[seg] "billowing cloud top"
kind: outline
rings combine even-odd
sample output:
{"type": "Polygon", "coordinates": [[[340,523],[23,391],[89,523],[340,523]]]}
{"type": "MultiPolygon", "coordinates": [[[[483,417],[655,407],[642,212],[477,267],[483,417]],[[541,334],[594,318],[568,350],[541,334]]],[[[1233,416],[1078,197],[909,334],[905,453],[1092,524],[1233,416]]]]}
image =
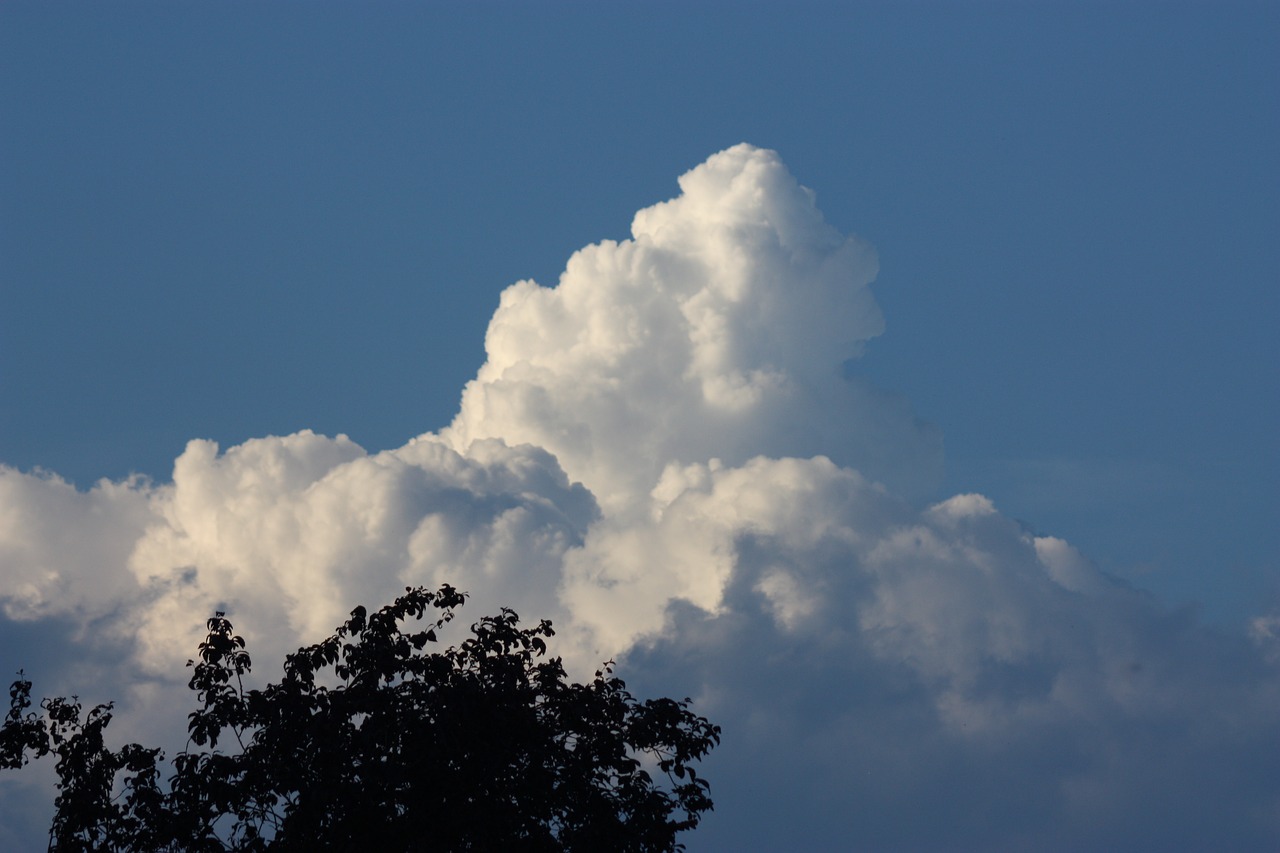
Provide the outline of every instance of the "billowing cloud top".
{"type": "Polygon", "coordinates": [[[806,457],[821,454],[907,488],[919,488],[935,480],[942,457],[939,436],[913,419],[905,404],[894,405],[842,376],[842,365],[885,328],[869,286],[878,270],[874,249],[862,239],[840,235],[824,222],[811,192],[797,184],[775,153],[742,144],[716,155],[680,179],[681,196],[637,213],[631,241],[598,243],[574,254],[554,290],[524,280],[506,290],[486,336],[487,362],[464,391],[460,414],[442,436],[461,452],[477,437],[541,446],[553,452],[571,478],[584,483],[612,510],[646,496],[667,464],[702,462],[715,457],[735,466],[756,455],[806,457]]]}
{"type": "Polygon", "coordinates": [[[4,631],[59,638],[21,662],[45,690],[84,690],[69,654],[85,655],[126,706],[123,736],[183,713],[182,669],[210,609],[227,609],[263,662],[328,632],[354,603],[378,604],[407,584],[450,582],[473,593],[476,613],[504,605],[557,622],[564,657],[581,671],[612,655],[644,691],[694,696],[727,735],[710,768],[718,811],[690,841],[691,849],[1143,849],[1270,848],[1280,836],[1280,682],[1272,621],[1259,620],[1255,643],[1217,634],[1102,575],[1066,541],[1033,535],[972,493],[922,508],[914,501],[937,479],[941,440],[900,400],[848,376],[845,366],[884,325],[869,288],[878,266],[871,246],[833,230],[773,152],[739,144],[682,176],[680,196],[637,213],[630,241],[596,243],[574,254],[554,289],[523,280],[505,290],[486,337],[487,360],[466,390],[450,426],[380,454],[309,432],[253,440],[221,452],[209,441],[193,441],[175,463],[172,483],[104,482],[83,493],[55,477],[0,468],[0,564],[4,631]]]}

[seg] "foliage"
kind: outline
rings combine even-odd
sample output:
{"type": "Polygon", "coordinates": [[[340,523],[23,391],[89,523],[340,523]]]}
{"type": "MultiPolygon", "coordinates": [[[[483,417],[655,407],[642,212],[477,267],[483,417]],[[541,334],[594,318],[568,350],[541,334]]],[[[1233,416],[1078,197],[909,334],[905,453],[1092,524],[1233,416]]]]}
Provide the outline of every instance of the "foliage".
{"type": "Polygon", "coordinates": [[[262,690],[245,688],[251,658],[222,612],[211,618],[190,681],[200,708],[189,715],[189,744],[172,760],[167,785],[161,783],[164,753],[132,743],[115,752],[103,743],[113,706],[101,704],[84,714],[78,699],[46,699],[31,711],[31,683],[20,674],[10,691],[11,707],[0,732],[0,768],[22,768],[30,759],[54,754],[59,781],[49,848],[57,851],[389,850],[675,850],[677,833],[694,828],[711,805],[707,784],[691,766],[719,742],[719,728],[689,711],[690,700],[636,700],[607,663],[589,684],[569,683],[560,659],[545,657],[550,622],[523,629],[511,609],[475,622],[466,641],[442,651],[425,652],[465,597],[446,585],[434,593],[417,587],[371,615],[361,606],[326,640],[287,656],[281,681],[262,690]],[[420,630],[407,631],[409,619],[422,620],[429,607],[440,612],[420,630]],[[668,779],[664,786],[655,782],[650,770],[668,779]]]}

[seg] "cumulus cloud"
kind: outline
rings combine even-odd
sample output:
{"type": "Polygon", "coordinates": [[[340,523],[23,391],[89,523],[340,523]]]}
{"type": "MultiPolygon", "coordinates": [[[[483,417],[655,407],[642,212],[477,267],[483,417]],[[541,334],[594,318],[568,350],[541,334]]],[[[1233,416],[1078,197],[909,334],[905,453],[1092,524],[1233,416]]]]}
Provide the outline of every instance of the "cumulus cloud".
{"type": "MultiPolygon", "coordinates": [[[[130,686],[123,730],[186,707],[179,677],[209,610],[227,609],[263,662],[327,633],[354,603],[380,603],[408,584],[450,582],[473,593],[475,614],[503,605],[558,623],[561,652],[579,672],[612,655],[646,692],[692,695],[726,732],[711,768],[718,808],[690,848],[920,849],[1191,848],[1227,838],[1235,849],[1266,848],[1280,837],[1279,681],[1272,618],[1259,618],[1250,640],[1219,635],[1102,574],[1065,540],[1033,534],[975,493],[922,502],[939,477],[941,438],[901,400],[849,375],[846,366],[885,326],[870,288],[878,263],[866,241],[836,233],[775,153],[739,144],[682,176],[680,196],[637,213],[629,241],[596,243],[574,254],[555,288],[523,280],[505,290],[486,336],[487,360],[466,388],[454,422],[395,449],[371,454],[348,440],[301,432],[226,448],[194,440],[176,461],[172,482],[104,482],[82,493],[54,476],[0,468],[0,561],[4,631],[60,630],[64,647],[110,636],[115,682],[130,686]]],[[[38,655],[61,687],[65,659],[38,655]]]]}
{"type": "Polygon", "coordinates": [[[716,155],[680,179],[681,196],[637,213],[631,241],[597,243],[574,254],[553,290],[525,280],[505,290],[486,336],[487,361],[464,391],[460,413],[441,437],[460,451],[477,438],[495,437],[550,449],[571,477],[586,484],[612,512],[644,498],[669,463],[702,463],[714,457],[735,466],[757,455],[806,457],[823,454],[904,490],[922,491],[936,482],[942,461],[938,432],[916,421],[907,407],[843,377],[842,365],[885,327],[869,285],[879,269],[874,249],[860,238],[842,236],[823,221],[811,192],[797,184],[775,153],[741,145],[716,155]]]}

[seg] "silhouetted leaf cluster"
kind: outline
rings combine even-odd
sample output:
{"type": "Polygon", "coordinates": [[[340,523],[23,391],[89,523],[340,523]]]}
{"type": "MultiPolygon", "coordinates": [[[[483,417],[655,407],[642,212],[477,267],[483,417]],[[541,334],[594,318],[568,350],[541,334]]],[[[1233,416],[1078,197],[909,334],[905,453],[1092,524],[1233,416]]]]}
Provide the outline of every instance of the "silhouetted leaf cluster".
{"type": "Polygon", "coordinates": [[[223,613],[211,618],[190,681],[200,707],[189,715],[189,744],[166,769],[162,750],[130,744],[115,752],[103,742],[113,706],[101,704],[85,713],[77,699],[47,699],[33,712],[30,683],[20,672],[0,737],[0,768],[18,768],[41,756],[54,754],[60,783],[49,848],[59,851],[525,850],[656,851],[682,849],[675,836],[698,825],[700,815],[712,807],[707,785],[692,766],[719,742],[719,728],[689,710],[689,700],[636,700],[607,663],[589,684],[569,683],[560,660],[546,656],[550,622],[523,629],[511,609],[480,619],[460,646],[427,652],[465,595],[446,585],[434,593],[417,587],[371,615],[361,606],[328,639],[287,656],[281,681],[262,690],[245,688],[252,660],[223,613]],[[426,627],[407,632],[411,619],[426,627]],[[423,623],[429,607],[440,612],[423,623]]]}

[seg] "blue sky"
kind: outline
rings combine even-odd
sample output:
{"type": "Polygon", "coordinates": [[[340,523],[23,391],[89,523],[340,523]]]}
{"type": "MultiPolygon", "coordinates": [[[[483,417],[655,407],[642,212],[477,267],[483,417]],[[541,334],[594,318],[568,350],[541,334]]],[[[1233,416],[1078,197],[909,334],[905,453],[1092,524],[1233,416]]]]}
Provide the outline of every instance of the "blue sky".
{"type": "MultiPolygon", "coordinates": [[[[909,411],[943,436],[946,466],[931,489],[897,489],[916,511],[958,493],[979,492],[1028,531],[1068,541],[1107,574],[1154,592],[1163,607],[1194,606],[1199,619],[1238,640],[1254,618],[1280,607],[1277,284],[1280,259],[1279,12],[1273,4],[740,3],[672,4],[130,4],[6,3],[0,13],[0,462],[19,472],[52,471],[83,489],[139,471],[163,487],[190,438],[214,439],[223,450],[264,435],[345,434],[372,454],[451,425],[464,386],[486,360],[485,333],[504,287],[524,278],[552,287],[574,251],[602,240],[627,240],[634,212],[678,195],[676,178],[740,141],[775,151],[836,231],[874,244],[880,268],[870,288],[886,325],[845,368],[887,412],[909,411]]],[[[600,466],[530,437],[608,503],[590,478],[600,466]]],[[[509,428],[482,424],[456,435],[515,437],[509,428]]],[[[838,465],[872,457],[862,444],[838,465]]]]}

